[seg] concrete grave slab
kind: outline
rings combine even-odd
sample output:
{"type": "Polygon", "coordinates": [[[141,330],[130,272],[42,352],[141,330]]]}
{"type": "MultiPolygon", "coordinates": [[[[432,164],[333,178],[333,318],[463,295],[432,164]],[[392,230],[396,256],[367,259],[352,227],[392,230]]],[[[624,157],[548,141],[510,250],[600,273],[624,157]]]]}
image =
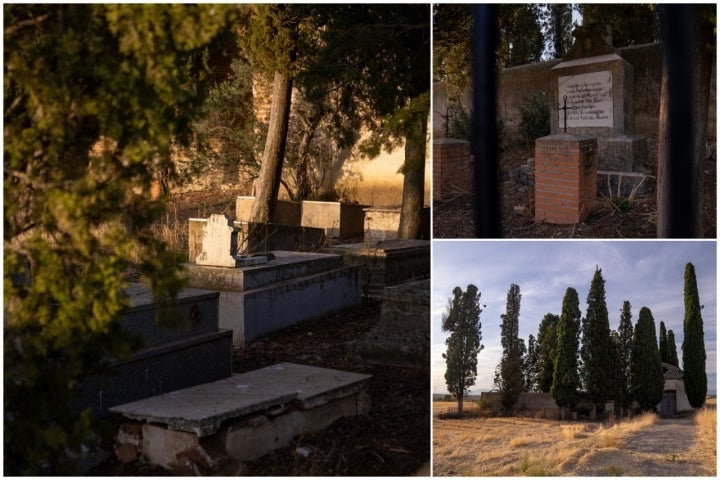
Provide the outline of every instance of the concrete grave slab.
{"type": "Polygon", "coordinates": [[[280,363],[275,365],[242,374],[235,374],[228,378],[113,407],[111,411],[129,419],[166,425],[171,429],[193,433],[201,437],[216,433],[223,422],[255,413],[262,413],[287,407],[292,403],[304,409],[310,409],[335,399],[349,396],[359,392],[371,376],[367,375],[288,363],[280,363]]]}
{"type": "Polygon", "coordinates": [[[164,328],[157,325],[155,319],[158,308],[148,287],[142,284],[131,283],[126,291],[131,305],[122,315],[119,321],[123,331],[140,337],[143,347],[124,361],[113,361],[107,374],[94,376],[84,384],[76,400],[76,405],[81,408],[91,408],[96,416],[103,417],[108,414],[108,409],[113,406],[175,390],[228,377],[232,372],[232,331],[218,329],[219,293],[205,290],[185,289],[178,294],[177,305],[180,315],[185,318],[186,326],[176,328],[164,328]]]}
{"type": "Polygon", "coordinates": [[[272,251],[274,259],[264,265],[244,268],[226,269],[186,264],[186,275],[189,285],[198,288],[206,288],[220,291],[220,327],[233,330],[233,342],[235,346],[242,347],[264,335],[311,318],[359,305],[362,300],[360,268],[356,266],[346,266],[340,255],[300,252],[272,251]]]}
{"type": "Polygon", "coordinates": [[[424,240],[400,239],[394,239],[380,242],[374,245],[369,245],[365,243],[345,244],[328,247],[325,251],[343,256],[344,264],[357,266],[361,267],[363,286],[366,294],[373,296],[378,296],[382,294],[382,290],[387,286],[430,277],[430,241],[424,240]]]}
{"type": "Polygon", "coordinates": [[[233,376],[227,379],[119,406],[113,409],[114,413],[139,423],[142,439],[132,438],[132,449],[141,444],[142,455],[150,462],[171,470],[186,467],[188,450],[200,452],[200,462],[209,467],[216,463],[214,459],[227,457],[237,460],[251,460],[287,444],[297,435],[320,430],[339,418],[367,413],[370,406],[365,390],[371,376],[349,372],[287,363],[281,363],[269,367],[233,376]]]}

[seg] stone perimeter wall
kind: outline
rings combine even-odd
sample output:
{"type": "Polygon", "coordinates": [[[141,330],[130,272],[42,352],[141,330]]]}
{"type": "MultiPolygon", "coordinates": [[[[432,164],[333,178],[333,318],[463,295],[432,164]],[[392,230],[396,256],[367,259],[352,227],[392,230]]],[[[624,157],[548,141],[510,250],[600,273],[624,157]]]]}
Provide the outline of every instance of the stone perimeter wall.
{"type": "MultiPolygon", "coordinates": [[[[634,77],[633,92],[635,124],[635,134],[657,138],[660,98],[660,89],[663,59],[662,43],[655,43],[616,49],[616,53],[633,65],[634,77]]],[[[563,60],[554,60],[505,69],[498,76],[498,97],[497,102],[498,116],[502,121],[507,132],[511,135],[517,132],[520,108],[523,98],[535,92],[547,91],[550,87],[551,69],[563,60]]],[[[433,92],[433,134],[435,139],[444,137],[442,114],[445,115],[448,102],[448,95],[445,85],[441,82],[435,82],[433,92]]],[[[709,104],[707,132],[709,137],[714,138],[716,134],[716,64],[713,64],[709,104]]],[[[471,104],[471,95],[468,90],[460,101],[467,109],[471,104]]]]}

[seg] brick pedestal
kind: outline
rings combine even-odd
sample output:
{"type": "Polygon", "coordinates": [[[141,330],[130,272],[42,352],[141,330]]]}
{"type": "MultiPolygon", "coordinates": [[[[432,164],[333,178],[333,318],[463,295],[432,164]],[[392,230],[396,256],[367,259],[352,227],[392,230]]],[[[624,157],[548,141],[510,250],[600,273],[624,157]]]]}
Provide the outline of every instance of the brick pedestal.
{"type": "Polygon", "coordinates": [[[571,224],[583,221],[589,212],[596,197],[597,159],[597,138],[583,135],[560,134],[547,136],[536,140],[535,147],[535,220],[558,224],[571,224]]]}
{"type": "Polygon", "coordinates": [[[472,192],[473,178],[473,172],[470,151],[470,143],[463,140],[442,138],[433,141],[433,199],[438,200],[460,191],[472,192]]]}

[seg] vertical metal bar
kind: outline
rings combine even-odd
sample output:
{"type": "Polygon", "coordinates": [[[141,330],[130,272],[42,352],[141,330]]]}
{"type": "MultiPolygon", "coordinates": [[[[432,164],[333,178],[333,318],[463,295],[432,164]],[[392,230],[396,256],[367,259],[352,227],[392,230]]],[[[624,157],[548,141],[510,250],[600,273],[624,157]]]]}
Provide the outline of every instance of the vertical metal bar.
{"type": "Polygon", "coordinates": [[[490,4],[476,4],[472,6],[473,20],[473,32],[472,41],[474,86],[473,97],[473,114],[471,148],[474,159],[475,236],[481,238],[496,238],[500,236],[500,210],[498,192],[498,145],[496,117],[496,67],[495,63],[497,6],[490,4]]]}
{"type": "Polygon", "coordinates": [[[697,213],[693,198],[693,190],[698,187],[694,184],[696,164],[693,145],[694,134],[693,113],[693,85],[694,67],[692,62],[693,34],[692,7],[685,5],[668,5],[662,5],[662,20],[668,81],[668,125],[669,161],[665,172],[669,186],[667,190],[669,197],[669,236],[675,238],[695,237],[694,224],[697,213]]]}

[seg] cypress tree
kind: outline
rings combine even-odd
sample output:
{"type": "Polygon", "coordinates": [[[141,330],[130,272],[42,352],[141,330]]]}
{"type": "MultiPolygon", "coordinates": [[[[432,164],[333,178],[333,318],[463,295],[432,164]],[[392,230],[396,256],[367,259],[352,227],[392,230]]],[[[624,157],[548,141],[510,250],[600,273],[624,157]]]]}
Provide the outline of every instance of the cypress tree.
{"type": "Polygon", "coordinates": [[[563,409],[563,416],[567,407],[574,408],[578,400],[578,392],[580,385],[578,370],[578,352],[579,334],[581,313],[579,307],[579,301],[577,291],[571,287],[567,289],[563,301],[562,310],[557,329],[557,348],[551,393],[557,405],[563,409]]]}
{"type": "Polygon", "coordinates": [[[448,303],[447,309],[442,318],[442,330],[452,332],[446,340],[447,351],[443,355],[447,366],[445,376],[448,391],[456,397],[458,404],[458,415],[462,414],[464,397],[467,395],[469,387],[475,384],[477,373],[477,356],[484,347],[481,343],[480,302],[480,293],[475,285],[469,284],[465,292],[458,286],[453,291],[453,297],[448,303]]]}
{"type": "Polygon", "coordinates": [[[618,344],[619,352],[620,379],[622,388],[619,392],[621,396],[615,400],[619,401],[620,406],[625,408],[631,405],[633,399],[631,385],[631,380],[632,376],[631,371],[632,350],[634,330],[632,323],[631,304],[626,299],[621,310],[620,322],[618,330],[618,344]]]}
{"type": "Polygon", "coordinates": [[[669,356],[668,363],[677,367],[679,367],[679,361],[677,353],[676,343],[674,334],[673,330],[668,330],[668,344],[669,356]]]}
{"type": "Polygon", "coordinates": [[[550,393],[553,381],[553,376],[557,345],[557,327],[559,320],[559,316],[551,313],[547,313],[542,320],[540,324],[537,338],[539,351],[538,354],[538,387],[540,392],[550,393]]]}
{"type": "Polygon", "coordinates": [[[610,331],[605,296],[605,282],[603,278],[601,269],[596,268],[591,284],[587,300],[587,313],[583,320],[581,356],[582,360],[581,376],[583,384],[591,402],[595,405],[597,411],[601,413],[607,401],[612,381],[610,376],[614,374],[609,367],[611,359],[610,331]]]}
{"type": "Polygon", "coordinates": [[[662,320],[660,323],[660,328],[659,349],[661,358],[661,362],[668,363],[669,357],[669,349],[667,333],[665,325],[662,320]]]}
{"type": "Polygon", "coordinates": [[[640,311],[634,334],[632,356],[632,380],[633,396],[643,410],[653,410],[661,400],[664,387],[664,381],[655,327],[654,319],[651,312],[647,307],[643,307],[640,311]]]}
{"type": "Polygon", "coordinates": [[[704,341],[703,323],[694,266],[689,262],[685,267],[684,298],[685,308],[684,325],[684,337],[682,346],[683,352],[684,386],[690,405],[694,408],[699,408],[704,404],[707,393],[706,356],[704,341]]]}
{"type": "Polygon", "coordinates": [[[538,383],[539,349],[539,345],[534,336],[531,333],[528,338],[528,342],[527,353],[523,361],[524,379],[524,390],[530,392],[539,392],[538,383]]]}
{"type": "Polygon", "coordinates": [[[496,383],[505,411],[509,412],[516,402],[523,388],[522,353],[523,348],[519,338],[519,319],[521,295],[518,285],[512,283],[507,295],[506,313],[502,315],[501,334],[501,343],[503,351],[498,369],[499,375],[496,376],[496,383]]]}

